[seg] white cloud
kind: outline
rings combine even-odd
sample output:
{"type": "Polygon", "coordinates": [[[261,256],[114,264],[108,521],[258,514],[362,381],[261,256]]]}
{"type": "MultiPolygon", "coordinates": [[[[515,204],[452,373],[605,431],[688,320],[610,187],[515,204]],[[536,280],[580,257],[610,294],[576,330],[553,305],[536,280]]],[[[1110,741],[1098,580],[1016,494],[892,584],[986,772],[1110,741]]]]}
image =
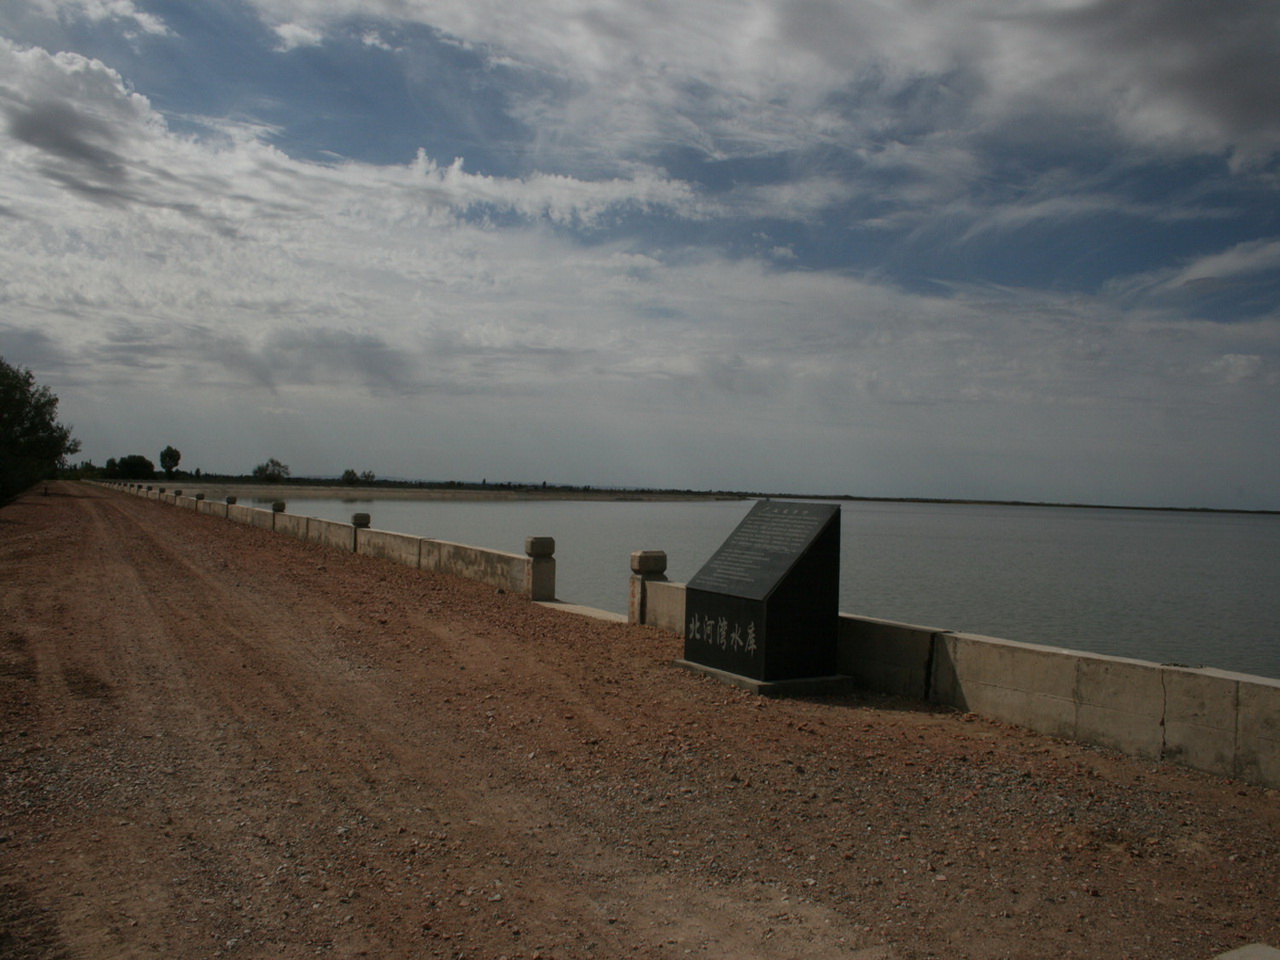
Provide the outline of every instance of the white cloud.
{"type": "Polygon", "coordinates": [[[663,0],[642,4],[621,0],[540,0],[517,4],[463,0],[388,3],[384,0],[253,0],[267,22],[322,31],[349,17],[400,19],[426,23],[540,77],[554,77],[562,92],[550,99],[543,83],[518,109],[541,133],[543,150],[644,158],[664,145],[691,147],[712,156],[743,156],[836,143],[857,148],[887,138],[910,142],[920,122],[967,136],[1018,136],[1027,126],[1071,140],[1081,129],[1118,138],[1142,149],[1157,147],[1195,153],[1231,153],[1244,164],[1280,151],[1280,77],[1273,68],[1280,32],[1271,4],[1260,0],[1229,0],[1208,6],[1139,0],[1123,4],[993,0],[877,0],[848,5],[830,0],[663,0]]]}
{"type": "Polygon", "coordinates": [[[318,46],[324,41],[322,31],[296,23],[283,23],[274,26],[273,30],[280,40],[278,50],[285,52],[301,47],[318,46]]]}
{"type": "Polygon", "coordinates": [[[1189,284],[1207,280],[1221,280],[1267,272],[1280,273],[1280,240],[1260,240],[1239,244],[1224,252],[1200,258],[1180,271],[1171,285],[1189,284]]]}
{"type": "Polygon", "coordinates": [[[1263,357],[1256,355],[1226,354],[1206,364],[1205,371],[1209,374],[1220,377],[1228,383],[1232,384],[1254,379],[1259,376],[1264,364],[1263,357]]]}
{"type": "Polygon", "coordinates": [[[82,18],[96,23],[110,21],[134,26],[143,33],[155,35],[167,35],[170,31],[161,18],[137,8],[133,0],[26,0],[31,7],[49,17],[64,20],[82,18]]]}

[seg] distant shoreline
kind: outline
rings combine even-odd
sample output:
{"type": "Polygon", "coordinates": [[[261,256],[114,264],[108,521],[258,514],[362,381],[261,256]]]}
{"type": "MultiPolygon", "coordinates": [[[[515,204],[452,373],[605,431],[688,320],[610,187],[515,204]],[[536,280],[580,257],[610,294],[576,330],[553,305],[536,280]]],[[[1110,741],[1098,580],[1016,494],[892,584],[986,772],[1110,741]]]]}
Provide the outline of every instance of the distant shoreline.
{"type": "Polygon", "coordinates": [[[540,487],[519,485],[420,486],[406,481],[352,485],[323,481],[294,480],[273,484],[250,480],[189,478],[172,481],[172,488],[203,492],[207,497],[223,498],[228,495],[265,500],[311,499],[433,501],[490,501],[685,502],[769,499],[815,500],[849,502],[1035,507],[1103,510],[1280,516],[1280,510],[1232,508],[1156,506],[959,498],[894,497],[747,492],[737,491],[691,491],[607,488],[540,487]]]}

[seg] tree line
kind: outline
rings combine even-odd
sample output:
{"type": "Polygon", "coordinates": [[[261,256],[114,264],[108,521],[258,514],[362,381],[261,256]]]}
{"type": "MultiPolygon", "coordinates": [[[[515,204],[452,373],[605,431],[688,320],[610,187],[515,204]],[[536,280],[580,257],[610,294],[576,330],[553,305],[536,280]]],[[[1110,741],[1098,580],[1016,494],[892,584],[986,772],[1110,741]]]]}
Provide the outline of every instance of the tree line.
{"type": "MultiPolygon", "coordinates": [[[[146,455],[136,453],[110,458],[101,467],[86,459],[75,465],[68,465],[68,458],[80,451],[81,443],[72,436],[72,427],[61,423],[57,416],[58,399],[47,386],[38,384],[31,370],[10,364],[0,356],[0,502],[4,502],[41,481],[61,476],[71,479],[152,480],[157,478],[156,464],[146,455]]],[[[200,468],[189,473],[179,470],[182,454],[175,446],[169,445],[159,452],[159,467],[166,479],[203,477],[200,468]]],[[[273,457],[253,468],[251,478],[262,482],[277,483],[290,479],[290,467],[273,457]]],[[[340,476],[345,485],[373,484],[378,479],[373,471],[348,468],[340,476]]]]}

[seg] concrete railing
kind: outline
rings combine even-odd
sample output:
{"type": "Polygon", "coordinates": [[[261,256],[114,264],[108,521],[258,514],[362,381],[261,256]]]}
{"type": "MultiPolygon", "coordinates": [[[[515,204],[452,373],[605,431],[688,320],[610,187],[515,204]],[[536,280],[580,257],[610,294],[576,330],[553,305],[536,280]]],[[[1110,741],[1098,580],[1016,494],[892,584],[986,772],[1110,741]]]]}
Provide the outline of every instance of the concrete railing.
{"type": "MultiPolygon", "coordinates": [[[[936,703],[1026,727],[1048,735],[1112,748],[1137,757],[1170,761],[1210,773],[1280,789],[1280,680],[1207,668],[1196,669],[1061,649],[841,613],[839,617],[837,669],[864,689],[936,703]]],[[[629,620],[684,635],[685,585],[665,581],[665,554],[659,563],[655,551],[633,554],[629,620]]]]}
{"type": "Polygon", "coordinates": [[[555,600],[555,543],[552,537],[526,537],[524,555],[368,528],[368,515],[356,513],[353,524],[285,513],[284,502],[277,502],[270,510],[239,505],[232,496],[223,501],[205,500],[202,493],[187,497],[179,490],[162,495],[139,484],[118,484],[103,481],[102,485],[163,501],[174,506],[289,535],[299,539],[346,551],[383,559],[424,570],[446,573],[476,580],[541,601],[555,600]]]}

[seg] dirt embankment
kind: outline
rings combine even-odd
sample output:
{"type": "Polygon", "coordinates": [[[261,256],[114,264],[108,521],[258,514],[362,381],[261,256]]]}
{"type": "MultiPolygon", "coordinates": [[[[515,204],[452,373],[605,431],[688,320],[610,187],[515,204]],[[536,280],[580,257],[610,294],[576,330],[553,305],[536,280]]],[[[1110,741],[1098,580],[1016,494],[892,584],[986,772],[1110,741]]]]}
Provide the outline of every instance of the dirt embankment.
{"type": "Polygon", "coordinates": [[[1280,800],[1276,792],[1128,759],[964,716],[876,698],[769,702],[669,667],[680,643],[668,633],[580,619],[477,584],[411,571],[101,489],[58,484],[0,509],[0,955],[8,958],[403,957],[1064,958],[1125,957],[1205,959],[1248,942],[1280,943],[1280,800]]]}

